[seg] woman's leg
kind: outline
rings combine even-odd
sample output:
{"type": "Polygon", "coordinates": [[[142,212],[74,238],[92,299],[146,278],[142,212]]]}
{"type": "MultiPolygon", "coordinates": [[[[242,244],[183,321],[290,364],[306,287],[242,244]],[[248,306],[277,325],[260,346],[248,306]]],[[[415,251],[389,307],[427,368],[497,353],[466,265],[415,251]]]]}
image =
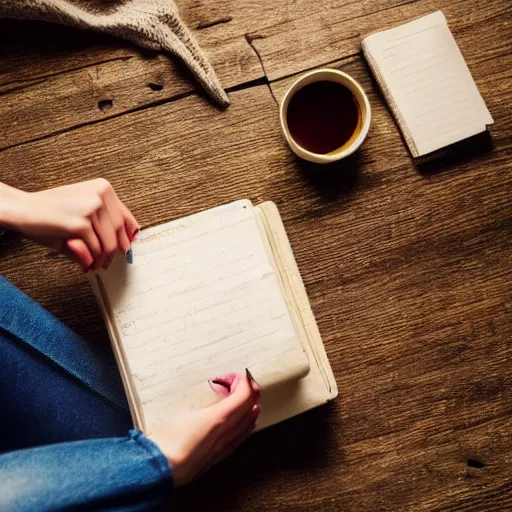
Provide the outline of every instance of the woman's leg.
{"type": "Polygon", "coordinates": [[[87,343],[40,306],[0,276],[0,416],[0,452],[60,442],[105,437],[126,436],[132,424],[115,359],[87,343]]]}
{"type": "Polygon", "coordinates": [[[118,512],[159,510],[168,505],[171,494],[171,471],[167,460],[158,447],[139,432],[129,431],[132,424],[119,374],[114,359],[88,344],[24,294],[0,277],[0,429],[0,481],[0,509],[24,512],[34,510],[114,510],[118,512]]]}
{"type": "Polygon", "coordinates": [[[169,502],[172,496],[172,475],[167,460],[158,447],[139,432],[131,431],[127,436],[58,443],[0,454],[0,510],[13,512],[52,511],[90,511],[134,512],[162,510],[169,511],[169,502]]]}

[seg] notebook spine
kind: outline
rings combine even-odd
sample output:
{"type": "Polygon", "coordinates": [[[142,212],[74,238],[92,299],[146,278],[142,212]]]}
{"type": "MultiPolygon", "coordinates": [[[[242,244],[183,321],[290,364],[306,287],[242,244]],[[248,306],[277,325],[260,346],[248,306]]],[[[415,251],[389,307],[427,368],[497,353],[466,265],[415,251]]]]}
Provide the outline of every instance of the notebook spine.
{"type": "Polygon", "coordinates": [[[398,107],[395,102],[376,61],[372,56],[363,39],[362,44],[362,48],[364,56],[379,86],[396,122],[399,126],[409,150],[414,158],[418,158],[420,155],[405,121],[398,107]]]}

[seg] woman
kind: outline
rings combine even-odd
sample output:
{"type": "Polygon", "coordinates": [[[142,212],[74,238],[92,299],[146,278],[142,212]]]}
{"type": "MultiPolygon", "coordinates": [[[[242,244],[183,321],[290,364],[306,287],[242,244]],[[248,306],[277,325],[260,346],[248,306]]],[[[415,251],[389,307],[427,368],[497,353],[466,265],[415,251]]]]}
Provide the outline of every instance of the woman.
{"type": "MultiPolygon", "coordinates": [[[[0,277],[0,371],[2,420],[0,424],[0,510],[154,510],[168,505],[173,487],[184,485],[201,472],[225,457],[251,433],[259,412],[259,388],[250,375],[233,374],[218,378],[225,384],[216,391],[227,396],[212,406],[164,421],[149,437],[131,429],[131,419],[115,362],[81,339],[46,311],[5,280],[0,277]]],[[[66,255],[87,271],[106,268],[117,251],[127,252],[139,228],[137,222],[106,180],[99,179],[32,193],[24,192],[0,183],[0,228],[15,230],[29,238],[66,255]]]]}

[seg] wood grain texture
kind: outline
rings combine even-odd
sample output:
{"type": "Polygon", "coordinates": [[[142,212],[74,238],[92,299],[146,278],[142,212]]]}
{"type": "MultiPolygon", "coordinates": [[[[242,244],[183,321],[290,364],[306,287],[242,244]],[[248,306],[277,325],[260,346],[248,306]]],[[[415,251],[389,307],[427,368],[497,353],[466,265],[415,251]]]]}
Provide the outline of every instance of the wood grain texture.
{"type": "MultiPolygon", "coordinates": [[[[491,36],[496,36],[485,29],[497,19],[510,23],[512,12],[511,3],[494,0],[483,4],[477,0],[456,0],[448,2],[441,0],[416,1],[412,0],[403,0],[399,2],[352,2],[347,9],[344,3],[340,2],[326,12],[315,13],[312,6],[311,15],[299,20],[257,31],[258,35],[253,44],[263,62],[266,74],[271,81],[287,76],[356,54],[361,50],[361,36],[367,35],[377,30],[393,27],[407,20],[424,15],[435,10],[442,9],[455,36],[460,32],[472,29],[473,39],[468,48],[474,45],[477,38],[486,32],[491,36]]],[[[462,44],[461,49],[464,54],[467,48],[462,44]]],[[[499,42],[503,45],[504,41],[502,37],[499,42]]]]}
{"type": "MultiPolygon", "coordinates": [[[[280,135],[277,102],[295,76],[231,93],[232,105],[222,113],[196,94],[112,118],[0,152],[0,180],[31,191],[104,175],[145,227],[236,199],[273,200],[279,205],[341,393],[335,402],[258,434],[233,456],[190,487],[178,492],[176,505],[179,510],[260,511],[499,511],[512,509],[512,248],[512,125],[510,75],[512,60],[506,25],[510,22],[505,3],[443,2],[443,8],[454,33],[495,122],[491,129],[493,150],[475,151],[417,170],[361,56],[329,47],[330,28],[315,25],[318,36],[326,43],[311,54],[325,53],[320,64],[331,62],[360,81],[368,94],[374,116],[369,136],[358,153],[340,165],[320,169],[294,159],[280,135]]],[[[0,241],[0,272],[94,344],[106,345],[108,339],[86,280],[73,265],[13,236],[0,241]]],[[[213,40],[237,38],[246,26],[238,18],[245,9],[262,27],[272,11],[267,2],[232,2],[189,2],[183,14],[207,25],[214,18],[232,17],[232,21],[201,29],[213,40]]],[[[302,33],[292,31],[285,20],[294,16],[297,31],[303,13],[318,14],[319,4],[333,11],[370,8],[370,3],[297,1],[299,15],[275,2],[276,20],[271,37],[307,41],[313,26],[306,19],[302,33]]],[[[265,69],[298,72],[311,64],[306,60],[290,61],[288,53],[268,53],[265,39],[254,39],[265,69]]],[[[432,3],[418,2],[399,7],[405,17],[415,8],[427,12],[432,3]]],[[[148,60],[144,77],[161,71],[157,60],[148,60]]],[[[375,23],[362,15],[351,23],[375,23]]],[[[120,71],[130,60],[113,61],[120,71]]],[[[130,79],[118,89],[130,93],[130,79]]],[[[60,69],[72,69],[63,56],[60,69]]],[[[26,59],[30,61],[30,48],[27,42],[26,59]]],[[[17,80],[14,68],[9,80],[17,80]]]]}
{"type": "MultiPolygon", "coordinates": [[[[0,52],[0,150],[87,124],[104,120],[128,112],[175,99],[199,89],[189,71],[167,55],[154,53],[135,47],[130,43],[102,35],[44,23],[28,23],[42,43],[38,45],[38,50],[31,55],[27,47],[25,22],[2,21],[0,25],[0,45],[13,50],[0,52]],[[63,42],[73,41],[70,47],[63,42]]],[[[228,88],[263,78],[264,74],[256,54],[243,36],[223,42],[221,47],[206,45],[205,51],[211,60],[224,86],[228,88]]]]}
{"type": "MultiPolygon", "coordinates": [[[[0,53],[0,93],[4,100],[0,105],[0,150],[43,137],[171,100],[194,91],[194,82],[189,74],[167,56],[158,56],[111,37],[48,24],[5,21],[0,24],[0,47],[4,46],[10,49],[0,53]],[[37,50],[30,54],[30,43],[26,39],[27,28],[38,42],[37,50]]],[[[179,5],[183,18],[195,33],[202,47],[212,62],[224,86],[228,88],[266,78],[274,80],[360,52],[360,35],[388,26],[442,7],[455,34],[473,27],[471,46],[477,38],[485,40],[487,32],[478,29],[489,20],[501,19],[504,31],[512,9],[507,3],[496,1],[482,6],[475,0],[454,2],[405,0],[368,0],[360,2],[334,2],[327,0],[316,2],[296,2],[292,0],[265,1],[247,3],[236,0],[183,0],[179,5]]],[[[506,47],[502,46],[495,58],[506,54],[506,47]]]]}

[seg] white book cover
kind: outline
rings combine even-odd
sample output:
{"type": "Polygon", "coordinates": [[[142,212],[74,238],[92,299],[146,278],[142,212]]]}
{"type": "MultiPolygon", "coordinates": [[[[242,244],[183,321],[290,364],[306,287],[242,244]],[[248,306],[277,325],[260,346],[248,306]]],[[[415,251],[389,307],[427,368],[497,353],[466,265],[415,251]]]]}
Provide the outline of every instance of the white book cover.
{"type": "Polygon", "coordinates": [[[362,44],[366,57],[397,119],[414,157],[425,155],[484,131],[493,120],[479,92],[466,63],[441,11],[437,11],[397,27],[372,34],[363,39],[362,44]]]}

